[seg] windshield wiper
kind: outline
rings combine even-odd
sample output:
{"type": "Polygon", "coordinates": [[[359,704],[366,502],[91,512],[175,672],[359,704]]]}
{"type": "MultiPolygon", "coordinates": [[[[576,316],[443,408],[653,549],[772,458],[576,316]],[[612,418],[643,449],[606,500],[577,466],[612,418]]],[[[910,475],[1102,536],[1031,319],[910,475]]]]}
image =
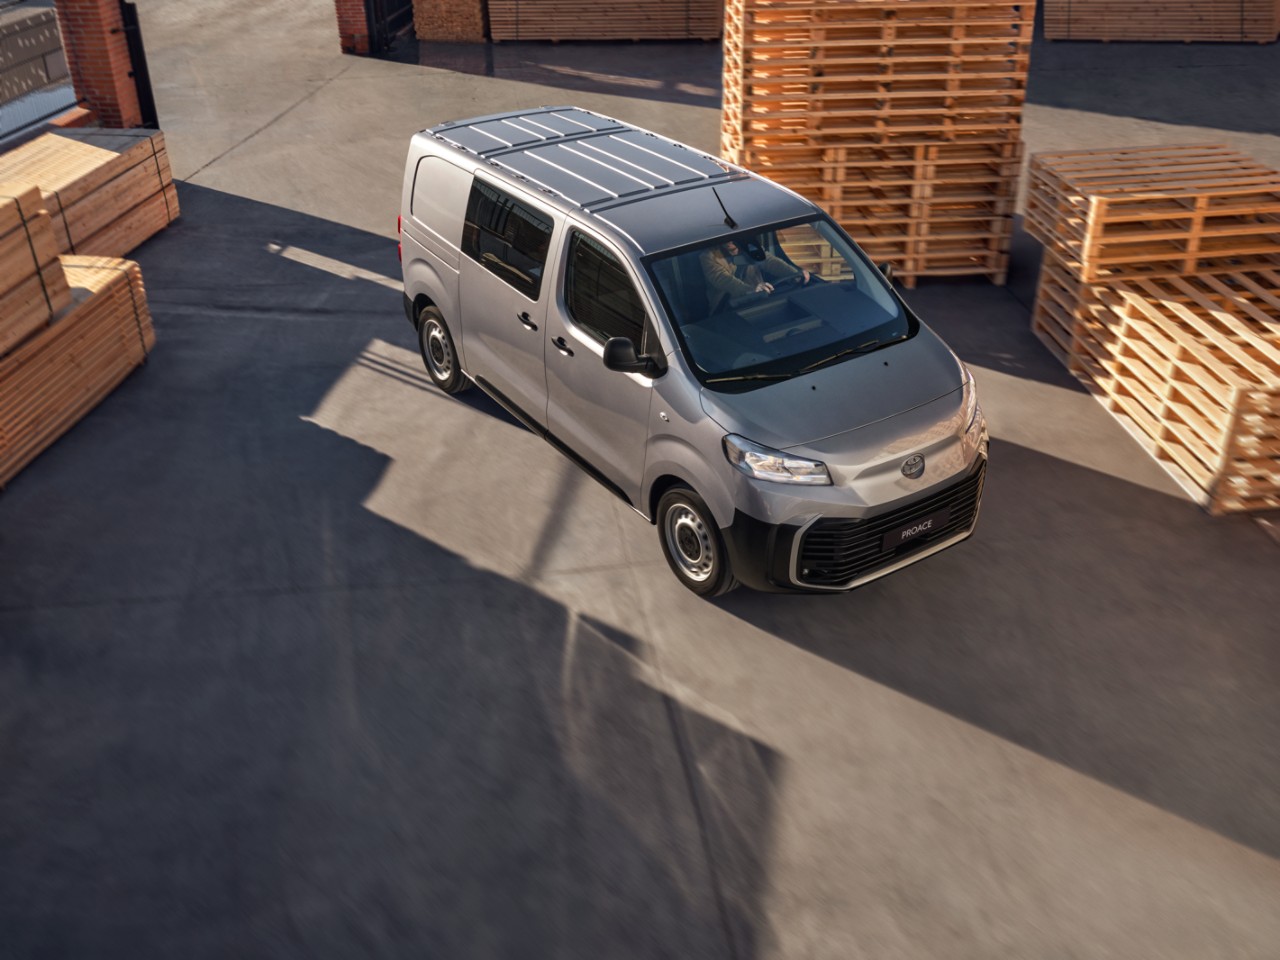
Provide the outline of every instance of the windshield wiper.
{"type": "Polygon", "coordinates": [[[782,380],[789,379],[797,374],[791,373],[756,373],[750,374],[716,377],[705,380],[704,383],[708,384],[730,382],[757,380],[782,380]]]}
{"type": "MultiPolygon", "coordinates": [[[[796,374],[802,374],[845,357],[869,352],[881,346],[881,340],[877,338],[866,342],[855,347],[846,348],[834,354],[810,364],[800,369],[796,374]]],[[[905,339],[907,337],[898,337],[882,345],[885,345],[905,339]]]]}

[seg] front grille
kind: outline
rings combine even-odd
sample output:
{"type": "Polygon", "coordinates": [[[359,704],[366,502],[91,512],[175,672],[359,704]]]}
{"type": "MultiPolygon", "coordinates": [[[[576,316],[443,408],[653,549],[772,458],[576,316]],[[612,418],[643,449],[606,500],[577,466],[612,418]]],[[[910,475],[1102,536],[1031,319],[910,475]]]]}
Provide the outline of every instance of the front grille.
{"type": "Polygon", "coordinates": [[[981,495],[987,460],[983,457],[970,474],[954,485],[929,497],[892,511],[868,519],[821,518],[805,530],[798,554],[796,575],[799,583],[816,586],[841,586],[970,528],[974,521],[981,495]],[[900,547],[883,549],[884,534],[943,509],[949,510],[947,522],[936,531],[909,541],[900,547]]]}

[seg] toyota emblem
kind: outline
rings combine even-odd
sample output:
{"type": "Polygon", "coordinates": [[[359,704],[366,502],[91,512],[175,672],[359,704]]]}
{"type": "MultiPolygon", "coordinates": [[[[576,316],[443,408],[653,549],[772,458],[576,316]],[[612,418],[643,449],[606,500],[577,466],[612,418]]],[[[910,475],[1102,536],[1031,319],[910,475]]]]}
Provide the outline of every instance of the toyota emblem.
{"type": "Polygon", "coordinates": [[[925,458],[921,455],[916,454],[910,457],[902,464],[901,471],[904,476],[910,479],[915,479],[920,477],[923,473],[925,469],[925,458]]]}

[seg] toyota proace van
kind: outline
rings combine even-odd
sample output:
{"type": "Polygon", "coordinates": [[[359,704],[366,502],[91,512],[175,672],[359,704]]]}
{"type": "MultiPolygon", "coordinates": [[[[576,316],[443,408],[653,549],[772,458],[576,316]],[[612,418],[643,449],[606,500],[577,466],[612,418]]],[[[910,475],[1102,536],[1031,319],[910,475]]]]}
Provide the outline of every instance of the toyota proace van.
{"type": "Polygon", "coordinates": [[[406,314],[416,328],[426,371],[439,389],[454,394],[474,384],[656,526],[666,559],[679,582],[702,597],[722,594],[739,583],[769,591],[846,591],[952,546],[971,534],[978,514],[987,458],[988,435],[969,370],[902,300],[887,277],[818,206],[767,179],[674,141],[583,109],[561,106],[444,123],[412,137],[404,178],[400,225],[406,314]]]}

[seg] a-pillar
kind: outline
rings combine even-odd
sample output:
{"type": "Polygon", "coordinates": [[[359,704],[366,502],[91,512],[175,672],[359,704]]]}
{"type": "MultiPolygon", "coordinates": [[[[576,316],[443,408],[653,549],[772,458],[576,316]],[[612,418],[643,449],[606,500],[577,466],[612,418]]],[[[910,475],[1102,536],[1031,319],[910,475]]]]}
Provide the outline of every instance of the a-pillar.
{"type": "Polygon", "coordinates": [[[365,4],[364,0],[335,0],[340,43],[343,53],[367,55],[370,51],[370,42],[365,4]]]}
{"type": "Polygon", "coordinates": [[[119,0],[55,0],[65,53],[77,96],[82,103],[96,115],[99,123],[106,127],[127,128],[141,126],[142,117],[123,25],[119,0]]]}

